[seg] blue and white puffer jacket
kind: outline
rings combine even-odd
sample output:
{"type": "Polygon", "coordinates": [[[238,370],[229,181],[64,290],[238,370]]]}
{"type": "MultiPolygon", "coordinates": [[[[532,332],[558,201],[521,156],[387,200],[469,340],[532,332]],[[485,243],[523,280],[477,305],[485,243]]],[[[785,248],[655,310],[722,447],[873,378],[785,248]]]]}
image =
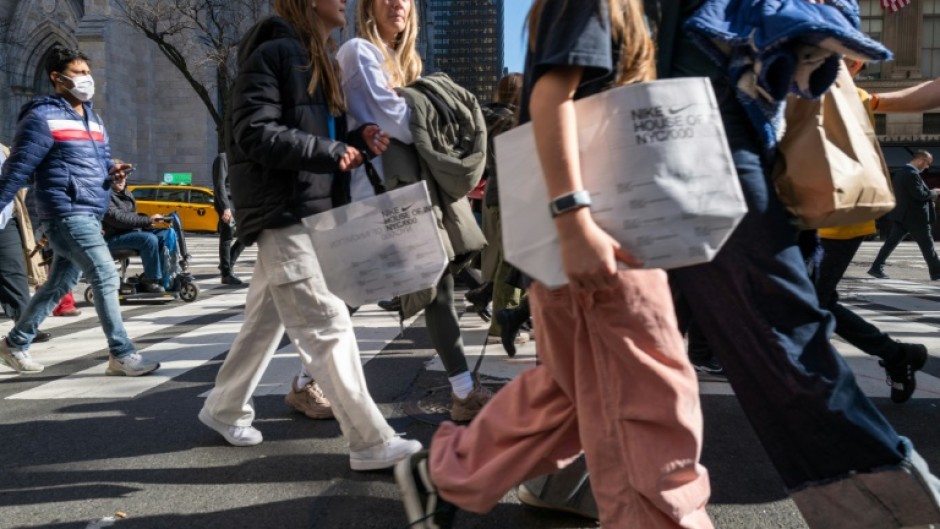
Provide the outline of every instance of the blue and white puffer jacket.
{"type": "Polygon", "coordinates": [[[92,215],[101,220],[108,208],[111,182],[109,171],[113,165],[107,134],[100,118],[92,109],[91,103],[83,103],[86,120],[75,111],[63,96],[55,95],[35,99],[22,107],[10,156],[3,165],[0,175],[0,208],[10,202],[17,191],[26,185],[35,173],[34,190],[40,220],[50,220],[80,214],[92,215]]]}

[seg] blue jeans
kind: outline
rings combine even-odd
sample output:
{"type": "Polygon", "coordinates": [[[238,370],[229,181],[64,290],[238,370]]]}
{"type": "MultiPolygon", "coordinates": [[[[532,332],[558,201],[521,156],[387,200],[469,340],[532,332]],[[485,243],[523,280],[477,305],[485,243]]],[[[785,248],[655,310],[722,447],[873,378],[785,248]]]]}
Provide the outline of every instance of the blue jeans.
{"type": "Polygon", "coordinates": [[[899,436],[859,388],[850,369],[828,342],[834,326],[832,315],[820,307],[797,244],[797,230],[792,218],[779,200],[760,151],[756,133],[729,89],[716,86],[729,143],[749,211],[712,263],[673,270],[673,277],[707,340],[716,353],[745,412],[775,466],[790,491],[846,477],[854,471],[864,471],[900,465],[907,454],[899,436]]]}
{"type": "Polygon", "coordinates": [[[136,230],[112,236],[106,241],[109,249],[128,249],[137,250],[140,254],[144,271],[144,278],[150,280],[158,282],[164,286],[168,283],[169,261],[169,252],[176,252],[176,236],[172,229],[160,229],[156,230],[136,230]]]}
{"type": "Polygon", "coordinates": [[[120,278],[101,232],[100,220],[90,215],[75,215],[42,222],[42,227],[53,249],[54,256],[49,276],[30,301],[21,317],[7,337],[11,345],[26,351],[35,337],[38,327],[56,306],[64,295],[76,286],[81,273],[85,274],[93,290],[95,308],[106,337],[111,354],[116,357],[134,353],[136,349],[129,339],[122,322],[117,292],[120,278]]]}

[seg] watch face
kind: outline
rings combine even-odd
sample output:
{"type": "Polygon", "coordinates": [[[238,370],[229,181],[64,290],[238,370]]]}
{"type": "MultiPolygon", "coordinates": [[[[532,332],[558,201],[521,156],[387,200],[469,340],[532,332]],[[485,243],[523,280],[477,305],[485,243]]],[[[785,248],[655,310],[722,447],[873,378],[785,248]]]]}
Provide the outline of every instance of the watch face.
{"type": "Polygon", "coordinates": [[[554,217],[571,210],[577,209],[583,207],[588,207],[591,205],[590,194],[584,189],[558,197],[550,203],[550,209],[554,217]]]}

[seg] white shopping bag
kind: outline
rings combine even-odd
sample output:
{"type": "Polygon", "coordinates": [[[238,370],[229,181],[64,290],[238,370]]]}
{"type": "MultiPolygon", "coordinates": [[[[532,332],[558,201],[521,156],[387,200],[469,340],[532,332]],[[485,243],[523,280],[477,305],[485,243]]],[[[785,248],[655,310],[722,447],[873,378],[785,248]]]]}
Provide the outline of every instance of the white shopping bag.
{"type": "MultiPolygon", "coordinates": [[[[581,173],[585,187],[591,194],[593,219],[649,268],[676,268],[710,261],[747,211],[712,88],[707,78],[685,78],[650,82],[619,87],[575,102],[577,116],[581,173]]],[[[561,264],[559,241],[548,206],[550,199],[542,174],[530,123],[495,137],[503,239],[506,260],[551,289],[568,283],[561,264]]]]}
{"type": "Polygon", "coordinates": [[[437,284],[447,265],[448,260],[424,181],[306,218],[303,221],[311,237],[328,288],[350,306],[357,307],[384,299],[429,288],[437,284]]]}

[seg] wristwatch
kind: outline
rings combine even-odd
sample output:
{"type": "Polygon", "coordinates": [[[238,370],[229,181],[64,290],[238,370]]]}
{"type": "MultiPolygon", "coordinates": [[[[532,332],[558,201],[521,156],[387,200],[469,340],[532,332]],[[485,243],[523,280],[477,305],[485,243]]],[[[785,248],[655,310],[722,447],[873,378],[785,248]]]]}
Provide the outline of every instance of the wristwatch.
{"type": "Polygon", "coordinates": [[[553,218],[568,212],[585,207],[589,207],[592,205],[590,194],[587,190],[578,190],[555,198],[550,202],[549,207],[552,217],[553,218]]]}

